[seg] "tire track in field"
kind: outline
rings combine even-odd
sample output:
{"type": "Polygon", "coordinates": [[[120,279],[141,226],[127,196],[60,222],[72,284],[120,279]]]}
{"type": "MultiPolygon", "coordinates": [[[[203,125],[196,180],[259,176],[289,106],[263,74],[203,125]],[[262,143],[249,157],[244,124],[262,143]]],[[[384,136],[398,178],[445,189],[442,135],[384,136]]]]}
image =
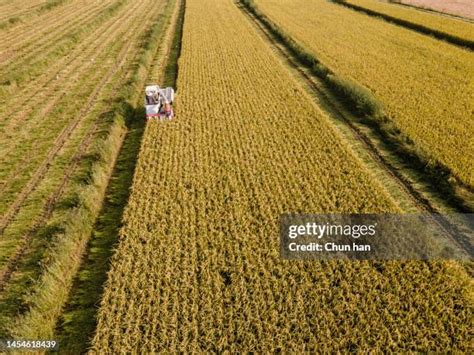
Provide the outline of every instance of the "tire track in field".
{"type": "MultiPolygon", "coordinates": [[[[61,81],[57,82],[53,88],[48,91],[43,91],[43,95],[38,95],[37,100],[34,100],[27,111],[22,111],[11,118],[13,122],[6,128],[13,132],[17,132],[17,135],[31,130],[34,123],[39,122],[51,112],[58,101],[61,100],[62,96],[69,91],[71,87],[75,85],[75,77],[80,77],[92,64],[89,57],[95,53],[101,53],[103,48],[111,42],[114,36],[116,36],[115,31],[119,31],[123,28],[122,19],[135,13],[138,7],[135,3],[134,7],[129,9],[118,18],[114,18],[115,22],[111,25],[107,25],[107,30],[97,37],[91,37],[95,39],[86,51],[82,51],[82,56],[76,57],[66,64],[68,72],[74,72],[74,77],[64,75],[67,80],[66,86],[61,81]],[[38,109],[39,103],[45,103],[46,106],[42,108],[39,114],[35,115],[34,120],[29,120],[28,126],[17,128],[24,116],[30,114],[33,109],[38,109]],[[61,92],[56,92],[57,87],[61,89],[61,92]],[[70,64],[76,61],[75,66],[70,64]]],[[[23,155],[17,163],[16,168],[12,169],[10,174],[0,184],[0,194],[4,191],[9,180],[17,175],[28,159],[28,155],[23,155]]],[[[10,139],[11,144],[8,149],[3,147],[2,156],[6,157],[10,152],[15,150],[21,142],[17,139],[10,139]]],[[[16,105],[9,105],[14,107],[16,105]]]]}
{"type": "Polygon", "coordinates": [[[69,14],[64,21],[57,25],[57,27],[48,32],[48,36],[39,34],[40,40],[34,40],[26,44],[22,47],[14,49],[10,48],[6,51],[0,54],[0,64],[5,69],[0,72],[1,75],[15,70],[22,66],[26,61],[29,65],[33,65],[32,60],[38,60],[48,54],[47,50],[56,49],[63,39],[66,40],[68,36],[84,27],[87,27],[89,23],[93,22],[96,17],[108,8],[109,3],[103,2],[92,8],[87,8],[85,12],[81,13],[81,17],[78,18],[78,14],[69,14]],[[52,42],[55,46],[49,47],[52,42]]]}
{"type": "MultiPolygon", "coordinates": [[[[120,68],[119,65],[111,68],[94,89],[81,109],[70,123],[65,127],[57,138],[56,138],[54,146],[50,149],[46,157],[30,179],[26,186],[20,192],[10,206],[0,221],[0,235],[3,235],[4,230],[11,222],[18,212],[22,204],[29,195],[34,191],[49,169],[52,162],[74,130],[79,124],[91,109],[99,93],[109,82],[112,77],[120,68]]],[[[133,43],[131,40],[126,47],[127,50],[121,53],[119,57],[119,63],[125,60],[126,54],[131,47],[133,43]]]]}
{"type": "Polygon", "coordinates": [[[338,107],[337,101],[320,86],[315,78],[306,72],[284,45],[279,43],[262,23],[256,17],[240,4],[236,4],[255,26],[262,35],[268,44],[278,52],[286,61],[288,65],[298,72],[298,74],[315,94],[320,98],[329,109],[330,113],[346,124],[350,129],[354,138],[364,146],[365,150],[380,169],[384,171],[392,180],[405,194],[418,209],[422,213],[426,213],[430,215],[436,215],[438,218],[430,217],[433,222],[457,245],[465,251],[470,257],[474,256],[474,247],[470,242],[468,237],[462,235],[456,225],[443,217],[438,209],[432,205],[430,201],[397,169],[387,160],[367,135],[353,123],[351,118],[338,107]]]}

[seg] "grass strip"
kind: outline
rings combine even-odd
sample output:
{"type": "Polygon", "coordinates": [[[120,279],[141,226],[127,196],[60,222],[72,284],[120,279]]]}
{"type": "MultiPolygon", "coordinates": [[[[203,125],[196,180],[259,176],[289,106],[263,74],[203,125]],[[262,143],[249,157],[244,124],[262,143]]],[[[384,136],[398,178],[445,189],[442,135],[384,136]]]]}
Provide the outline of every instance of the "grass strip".
{"type": "MultiPolygon", "coordinates": [[[[48,0],[47,2],[34,11],[32,12],[34,13],[41,14],[48,11],[60,6],[61,5],[65,4],[68,0],[48,0]]],[[[18,23],[23,22],[22,16],[14,16],[12,17],[11,17],[7,20],[0,22],[0,30],[4,30],[18,23]]],[[[31,14],[27,15],[31,17],[31,14]]]]}
{"type": "Polygon", "coordinates": [[[11,17],[7,20],[0,22],[0,30],[3,30],[8,28],[22,21],[20,17],[18,16],[15,16],[11,17]]]}
{"type": "Polygon", "coordinates": [[[45,12],[53,9],[65,3],[68,0],[48,0],[45,4],[41,6],[38,10],[39,13],[45,12]]]}

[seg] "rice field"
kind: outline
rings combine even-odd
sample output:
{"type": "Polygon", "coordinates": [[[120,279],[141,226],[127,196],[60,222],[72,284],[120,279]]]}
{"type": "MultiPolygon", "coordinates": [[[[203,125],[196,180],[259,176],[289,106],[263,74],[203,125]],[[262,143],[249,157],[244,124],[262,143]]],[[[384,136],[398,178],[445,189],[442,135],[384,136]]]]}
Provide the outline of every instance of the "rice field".
{"type": "Polygon", "coordinates": [[[413,142],[420,154],[432,162],[438,162],[450,169],[455,177],[468,186],[474,186],[474,128],[473,119],[474,99],[474,53],[412,31],[322,0],[258,0],[254,3],[278,26],[340,76],[358,82],[371,90],[384,106],[386,115],[408,139],[413,142]]]}
{"type": "MultiPolygon", "coordinates": [[[[422,261],[286,260],[280,253],[280,219],[283,214],[397,214],[470,208],[435,190],[426,170],[410,170],[409,157],[391,150],[396,141],[374,133],[372,119],[390,120],[380,129],[398,129],[405,143],[430,164],[448,166],[456,180],[474,188],[474,60],[470,49],[432,37],[424,32],[324,0],[0,0],[0,353],[6,340],[56,340],[59,353],[294,353],[472,353],[473,305],[472,262],[449,260],[422,261]],[[145,118],[144,88],[151,83],[175,88],[174,119],[145,118]]],[[[471,41],[473,24],[447,16],[370,0],[346,0],[352,4],[471,41]]],[[[469,253],[472,240],[445,229],[452,241],[469,253]]],[[[424,238],[415,236],[417,247],[424,238]]]]}
{"type": "Polygon", "coordinates": [[[406,351],[442,351],[446,349],[467,350],[470,328],[469,278],[462,267],[454,263],[287,262],[280,258],[278,243],[278,217],[283,212],[400,212],[395,201],[356,157],[349,146],[260,35],[250,21],[232,0],[187,0],[179,70],[175,122],[148,122],[142,144],[129,203],[124,215],[123,226],[98,314],[98,324],[91,351],[97,353],[136,352],[269,352],[406,351]]]}
{"type": "Polygon", "coordinates": [[[420,11],[410,7],[399,6],[376,0],[346,0],[345,2],[363,7],[363,8],[375,11],[381,14],[388,15],[398,19],[408,21],[415,24],[424,26],[434,30],[443,32],[459,38],[466,39],[470,41],[474,41],[474,24],[459,19],[442,16],[438,14],[420,11]]]}
{"type": "Polygon", "coordinates": [[[144,38],[164,11],[166,1],[84,1],[40,2],[31,0],[23,2],[24,8],[15,3],[0,4],[0,8],[10,8],[13,15],[27,8],[48,5],[52,7],[24,18],[21,22],[2,31],[0,37],[0,251],[0,338],[11,337],[13,332],[23,338],[27,335],[14,327],[25,325],[17,319],[32,314],[41,318],[39,323],[30,322],[28,330],[30,337],[52,335],[57,317],[66,301],[75,272],[80,265],[95,218],[102,204],[102,197],[122,141],[127,130],[124,117],[128,92],[136,92],[134,78],[144,38]]]}

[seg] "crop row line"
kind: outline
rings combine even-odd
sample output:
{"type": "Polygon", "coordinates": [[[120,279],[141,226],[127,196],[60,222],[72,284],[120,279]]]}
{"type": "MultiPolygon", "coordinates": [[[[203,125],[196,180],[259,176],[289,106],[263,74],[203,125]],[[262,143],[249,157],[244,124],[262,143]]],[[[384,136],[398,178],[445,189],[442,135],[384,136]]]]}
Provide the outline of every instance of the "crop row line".
{"type": "MultiPolygon", "coordinates": [[[[63,17],[51,22],[51,26],[45,34],[41,32],[41,24],[36,28],[37,36],[33,36],[29,35],[24,37],[25,41],[21,42],[22,36],[15,41],[14,37],[11,44],[7,44],[6,49],[0,55],[0,64],[2,64],[2,71],[6,73],[10,73],[28,59],[32,60],[37,58],[39,53],[43,56],[48,53],[45,50],[48,46],[59,47],[63,40],[69,38],[82,27],[96,18],[98,13],[110,6],[110,1],[98,3],[90,7],[78,7],[76,11],[68,12],[63,17]],[[12,66],[8,65],[12,62],[12,66]]],[[[6,82],[7,78],[2,78],[2,82],[6,82]]]]}
{"type": "MultiPolygon", "coordinates": [[[[108,83],[111,77],[118,71],[119,67],[112,67],[95,87],[88,97],[87,100],[79,111],[65,128],[61,132],[55,140],[53,147],[49,150],[46,157],[37,169],[28,182],[17,196],[0,221],[0,236],[18,211],[21,205],[27,197],[35,188],[49,169],[52,162],[67,140],[73,131],[84,118],[87,112],[91,109],[92,105],[97,99],[98,94],[108,83]]],[[[127,53],[125,52],[118,58],[120,58],[119,62],[123,60],[123,56],[127,53]]],[[[130,45],[126,47],[130,49],[130,45]]]]}
{"type": "Polygon", "coordinates": [[[20,12],[17,11],[18,4],[12,4],[12,10],[8,9],[8,5],[6,6],[1,6],[0,9],[0,21],[3,21],[7,20],[11,18],[20,18],[20,16],[38,11],[38,10],[44,5],[40,3],[42,2],[37,0],[36,2],[32,1],[29,1],[28,4],[22,4],[21,7],[20,12]]]}
{"type": "MultiPolygon", "coordinates": [[[[74,154],[71,159],[71,163],[67,167],[59,185],[55,191],[53,191],[47,199],[41,214],[32,227],[28,232],[24,234],[18,246],[16,251],[5,266],[0,271],[0,293],[8,281],[11,274],[27,248],[28,242],[34,235],[40,227],[42,227],[51,216],[55,206],[65,189],[69,180],[80,162],[85,152],[93,140],[95,132],[100,122],[98,117],[88,129],[79,144],[74,154]]],[[[133,35],[124,42],[128,44],[121,51],[117,58],[116,62],[111,70],[113,70],[112,76],[124,67],[126,61],[134,44],[134,39],[143,31],[144,27],[151,16],[151,12],[147,11],[147,17],[144,18],[140,16],[140,22],[133,27],[128,26],[128,33],[133,35]]],[[[137,16],[130,18],[129,22],[134,22],[140,13],[135,7],[132,12],[137,16]]],[[[121,81],[117,81],[112,88],[111,93],[115,93],[121,81]]],[[[84,112],[85,117],[88,112],[84,112]]]]}
{"type": "MultiPolygon", "coordinates": [[[[25,140],[19,138],[28,137],[28,132],[35,128],[38,132],[44,130],[51,131],[52,127],[49,126],[45,127],[45,117],[50,117],[52,110],[58,108],[58,101],[66,103],[63,97],[65,94],[74,95],[78,95],[73,89],[73,85],[81,85],[77,81],[78,78],[85,78],[84,72],[92,68],[96,69],[93,74],[99,78],[100,74],[97,70],[97,64],[94,68],[93,63],[101,63],[101,60],[95,61],[106,54],[103,49],[111,44],[115,46],[117,42],[112,42],[116,35],[117,31],[126,29],[123,23],[123,18],[135,13],[136,8],[140,2],[137,2],[126,12],[119,17],[111,24],[105,23],[106,29],[98,36],[89,38],[93,39],[88,47],[84,48],[78,48],[78,52],[73,61],[66,63],[66,70],[74,75],[65,75],[63,80],[54,82],[52,88],[42,91],[44,95],[39,94],[37,99],[25,107],[28,111],[22,113],[21,111],[16,115],[12,115],[12,120],[7,127],[5,133],[12,132],[16,137],[16,139],[10,139],[5,142],[2,150],[3,164],[10,163],[10,165],[15,162],[8,159],[8,152],[15,152],[17,148],[25,146],[25,140]],[[31,113],[33,109],[36,110],[35,115],[31,116],[27,125],[18,126],[23,118],[31,113]],[[41,109],[41,104],[46,105],[41,109]],[[40,126],[36,128],[38,123],[40,126]]],[[[17,155],[16,168],[10,168],[11,173],[7,179],[2,182],[2,192],[6,187],[11,178],[17,176],[19,169],[25,169],[28,155],[17,155]]],[[[73,107],[68,104],[68,111],[73,111],[73,107]]],[[[42,140],[34,139],[33,144],[36,144],[42,140]]],[[[113,64],[109,63],[103,69],[113,64]]],[[[103,60],[108,59],[105,56],[103,60]]]]}
{"type": "Polygon", "coordinates": [[[68,19],[67,15],[79,10],[80,10],[74,2],[70,4],[43,15],[30,18],[19,21],[19,25],[11,29],[5,30],[0,41],[0,45],[1,51],[16,45],[21,45],[33,39],[37,39],[39,34],[47,33],[63,19],[68,19]],[[16,37],[17,41],[14,41],[16,37]]]}
{"type": "MultiPolygon", "coordinates": [[[[163,6],[157,7],[155,3],[153,17],[160,19],[153,21],[141,38],[140,42],[143,46],[138,58],[138,64],[135,68],[130,81],[126,87],[122,88],[120,98],[113,123],[108,134],[101,143],[100,158],[92,167],[93,175],[90,185],[84,186],[78,206],[71,213],[71,219],[72,223],[67,226],[66,234],[70,240],[74,240],[74,244],[64,241],[58,248],[53,261],[42,276],[42,290],[39,290],[33,306],[20,320],[12,333],[28,335],[32,333],[44,335],[52,332],[65,302],[73,279],[80,264],[81,257],[85,249],[89,234],[100,208],[107,184],[126,132],[125,124],[134,110],[130,108],[129,104],[138,102],[148,66],[158,45],[162,27],[164,23],[160,16],[156,17],[156,13],[162,14],[163,6]],[[48,321],[40,327],[33,328],[30,324],[39,324],[43,318],[44,311],[48,312],[48,321]],[[43,297],[51,291],[55,292],[57,301],[53,303],[49,297],[43,297]],[[59,269],[62,276],[60,280],[55,276],[59,269]],[[72,262],[70,255],[74,255],[72,262]],[[64,267],[67,263],[68,269],[64,267]]],[[[164,2],[160,4],[168,4],[166,9],[171,2],[164,2]]]]}
{"type": "Polygon", "coordinates": [[[104,43],[108,43],[111,35],[113,35],[115,29],[123,20],[123,18],[129,13],[125,12],[117,17],[110,17],[101,25],[91,32],[82,40],[78,44],[69,55],[63,56],[56,62],[39,75],[31,80],[29,86],[19,90],[16,95],[8,95],[2,103],[0,112],[5,120],[12,120],[21,113],[27,114],[34,109],[38,109],[38,105],[42,103],[46,104],[52,100],[56,103],[65,94],[70,90],[70,86],[76,82],[77,78],[82,76],[80,65],[92,65],[101,49],[104,43]],[[24,98],[31,90],[31,86],[36,87],[37,93],[28,102],[24,103],[24,98]],[[18,111],[17,107],[21,104],[22,110],[18,111]],[[6,111],[7,107],[11,110],[6,111]]]}

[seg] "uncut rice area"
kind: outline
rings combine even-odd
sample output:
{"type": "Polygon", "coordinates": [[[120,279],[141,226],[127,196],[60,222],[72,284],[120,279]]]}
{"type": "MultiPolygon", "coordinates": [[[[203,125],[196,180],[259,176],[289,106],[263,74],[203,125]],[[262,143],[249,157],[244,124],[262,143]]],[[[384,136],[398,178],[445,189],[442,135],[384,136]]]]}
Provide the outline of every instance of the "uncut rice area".
{"type": "Polygon", "coordinates": [[[362,349],[390,344],[394,336],[417,344],[417,336],[438,336],[446,345],[451,336],[443,328],[443,322],[458,323],[465,319],[464,309],[453,315],[451,303],[463,303],[462,297],[456,297],[466,284],[455,277],[450,287],[441,286],[426,297],[425,291],[439,276],[447,273],[444,267],[413,263],[405,265],[406,276],[399,278],[400,264],[385,264],[383,273],[371,263],[318,262],[287,262],[279,257],[278,218],[283,212],[385,212],[398,210],[394,202],[357,159],[281,63],[232,1],[206,0],[187,0],[182,53],[180,60],[175,122],[149,122],[146,130],[122,232],[99,313],[99,321],[93,351],[163,350],[172,351],[275,351],[336,350],[356,346],[362,349]],[[451,304],[440,302],[440,297],[449,297],[451,304]],[[407,324],[400,331],[400,320],[407,324]]]}

